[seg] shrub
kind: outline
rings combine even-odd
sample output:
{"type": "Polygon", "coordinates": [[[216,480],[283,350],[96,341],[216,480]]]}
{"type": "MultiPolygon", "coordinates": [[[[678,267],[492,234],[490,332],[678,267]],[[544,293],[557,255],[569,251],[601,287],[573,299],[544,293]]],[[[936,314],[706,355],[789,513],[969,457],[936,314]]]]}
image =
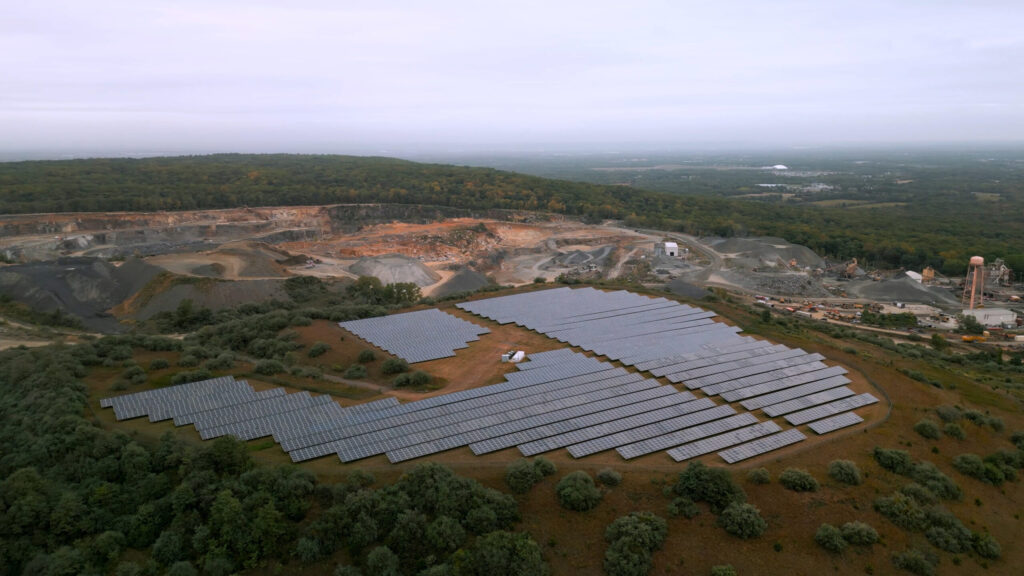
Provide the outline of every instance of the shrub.
{"type": "Polygon", "coordinates": [[[229,352],[225,352],[220,354],[215,358],[208,360],[205,365],[206,368],[212,370],[223,370],[230,369],[235,364],[235,355],[229,352]]]}
{"type": "Polygon", "coordinates": [[[172,564],[168,569],[165,576],[196,576],[197,571],[191,563],[183,560],[184,561],[178,561],[172,564]]]}
{"type": "Polygon", "coordinates": [[[956,456],[953,460],[953,465],[956,470],[965,475],[981,480],[986,480],[985,462],[978,456],[974,454],[967,453],[956,456]]]}
{"type": "Polygon", "coordinates": [[[646,576],[652,568],[651,552],[644,549],[628,540],[614,541],[607,549],[603,565],[604,573],[610,576],[646,576]]]}
{"type": "Polygon", "coordinates": [[[737,573],[735,569],[732,565],[717,565],[712,567],[710,574],[710,576],[737,576],[737,573]]]}
{"type": "Polygon", "coordinates": [[[829,464],[828,471],[829,476],[838,481],[850,485],[859,485],[862,481],[862,474],[855,462],[847,460],[834,460],[829,464]]]}
{"type": "Polygon", "coordinates": [[[610,544],[625,539],[640,547],[649,551],[660,549],[667,535],[667,524],[665,520],[649,512],[633,512],[626,516],[619,517],[608,526],[605,531],[605,538],[610,544]]]}
{"type": "Polygon", "coordinates": [[[767,526],[766,521],[761,517],[758,509],[752,505],[745,503],[733,502],[724,509],[718,519],[718,524],[724,528],[726,532],[742,539],[748,539],[758,537],[763,533],[767,526]]]}
{"type": "Polygon", "coordinates": [[[613,469],[609,468],[605,468],[598,471],[596,475],[597,479],[603,484],[611,487],[618,486],[622,480],[622,475],[613,469]]]}
{"type": "Polygon", "coordinates": [[[350,565],[344,565],[340,564],[336,566],[332,576],[363,576],[362,571],[358,567],[350,565]]]}
{"type": "Polygon", "coordinates": [[[832,525],[826,523],[821,525],[816,532],[814,538],[816,543],[823,548],[831,552],[838,553],[847,548],[847,543],[839,529],[832,525]]]}
{"type": "Polygon", "coordinates": [[[400,576],[400,569],[399,571],[400,564],[399,558],[386,546],[378,546],[371,551],[367,557],[366,562],[366,566],[369,572],[376,576],[400,576]]]}
{"type": "Polygon", "coordinates": [[[1015,431],[1011,436],[1011,442],[1020,450],[1024,450],[1024,431],[1015,431]]]}
{"type": "Polygon", "coordinates": [[[928,489],[940,498],[956,500],[962,498],[962,492],[958,485],[930,462],[924,461],[913,464],[909,473],[911,478],[928,489]]]}
{"type": "Polygon", "coordinates": [[[963,414],[959,408],[947,405],[937,406],[935,411],[939,418],[945,422],[955,422],[959,420],[963,417],[963,414]]]}
{"type": "Polygon", "coordinates": [[[409,366],[407,362],[399,358],[389,358],[382,363],[381,368],[381,373],[389,375],[402,373],[409,370],[409,366]]]}
{"type": "Polygon", "coordinates": [[[307,354],[309,358],[315,358],[320,356],[324,354],[331,349],[327,343],[318,341],[313,344],[308,351],[307,354]]]}
{"type": "Polygon", "coordinates": [[[416,387],[426,386],[431,382],[432,378],[427,372],[423,371],[416,371],[410,374],[410,385],[416,387]]]}
{"type": "Polygon", "coordinates": [[[902,493],[914,499],[918,504],[925,505],[930,505],[936,503],[938,499],[930,490],[916,483],[910,483],[903,486],[898,490],[902,493]]]}
{"type": "Polygon", "coordinates": [[[506,469],[505,482],[513,492],[519,494],[523,494],[527,492],[538,482],[543,478],[535,465],[525,459],[519,459],[509,464],[506,469]]]}
{"type": "Polygon", "coordinates": [[[931,525],[925,532],[925,536],[931,544],[942,550],[954,553],[962,553],[970,550],[972,545],[972,533],[954,515],[944,508],[938,507],[927,510],[927,519],[931,525]]]}
{"type": "Polygon", "coordinates": [[[600,491],[596,486],[592,478],[586,473],[582,471],[576,471],[565,476],[561,479],[556,487],[556,492],[559,502],[563,508],[576,511],[587,511],[593,509],[599,502],[602,496],[600,491]]]}
{"type": "Polygon", "coordinates": [[[842,537],[850,544],[864,546],[873,544],[877,542],[879,538],[877,531],[871,526],[865,523],[857,521],[853,521],[844,524],[841,528],[842,537]]]}
{"type": "Polygon", "coordinates": [[[254,370],[257,373],[263,375],[273,375],[286,371],[285,366],[280,361],[274,360],[261,360],[255,365],[254,370]]]}
{"type": "Polygon", "coordinates": [[[747,474],[747,480],[753,484],[762,485],[769,484],[771,481],[771,476],[769,471],[764,466],[756,469],[750,470],[747,474]]]}
{"type": "Polygon", "coordinates": [[[911,458],[907,452],[899,450],[889,450],[876,447],[873,451],[873,455],[877,463],[883,468],[891,472],[899,474],[907,474],[911,468],[911,458]]]}
{"type": "Polygon", "coordinates": [[[906,570],[919,576],[932,576],[935,572],[935,566],[939,559],[934,555],[916,548],[912,548],[900,553],[894,553],[892,557],[892,561],[895,566],[900,569],[906,570]]]}
{"type": "Polygon", "coordinates": [[[537,457],[533,460],[533,464],[536,470],[544,477],[554,474],[557,470],[556,466],[550,461],[543,457],[537,457]]]}
{"type": "Polygon", "coordinates": [[[988,533],[974,534],[973,542],[973,546],[976,553],[980,556],[987,559],[998,559],[1001,555],[1001,547],[997,541],[988,533]]]}
{"type": "Polygon", "coordinates": [[[954,438],[958,440],[964,440],[966,436],[964,431],[962,427],[958,424],[953,422],[948,422],[943,428],[943,432],[948,436],[954,438]]]}
{"type": "Polygon", "coordinates": [[[693,500],[687,497],[677,497],[668,505],[668,511],[671,516],[683,516],[688,519],[691,519],[700,514],[700,510],[693,500]]]}
{"type": "Polygon", "coordinates": [[[363,349],[359,354],[357,360],[361,363],[368,363],[373,362],[376,358],[374,351],[370,349],[363,349]]]}
{"type": "Polygon", "coordinates": [[[797,492],[814,492],[818,490],[819,486],[818,482],[810,473],[805,470],[793,468],[786,468],[779,477],[779,483],[787,489],[797,492]]]}
{"type": "Polygon", "coordinates": [[[907,530],[920,532],[926,529],[930,524],[925,509],[913,498],[901,492],[897,492],[888,497],[879,497],[874,504],[874,508],[896,525],[907,530]]]}
{"type": "Polygon", "coordinates": [[[354,364],[349,366],[344,373],[345,378],[353,379],[357,379],[366,378],[368,374],[366,367],[362,365],[358,364],[354,364]]]}
{"type": "Polygon", "coordinates": [[[924,419],[919,421],[915,424],[914,429],[919,435],[927,439],[931,439],[935,440],[940,438],[941,434],[938,425],[930,419],[924,419]]]}
{"type": "Polygon", "coordinates": [[[151,361],[149,367],[150,370],[158,370],[167,368],[171,365],[169,363],[166,359],[158,358],[151,361]]]}
{"type": "Polygon", "coordinates": [[[730,473],[722,468],[709,468],[699,461],[690,464],[679,476],[672,489],[677,496],[685,496],[696,502],[707,502],[713,512],[719,513],[732,503],[746,501],[746,496],[742,489],[735,484],[730,473]]]}

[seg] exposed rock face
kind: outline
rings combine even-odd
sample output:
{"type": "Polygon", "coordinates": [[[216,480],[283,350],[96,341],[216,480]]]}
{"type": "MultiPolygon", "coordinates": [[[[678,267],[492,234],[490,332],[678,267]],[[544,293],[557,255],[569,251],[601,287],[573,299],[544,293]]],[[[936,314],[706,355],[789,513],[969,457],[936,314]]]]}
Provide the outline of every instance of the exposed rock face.
{"type": "Polygon", "coordinates": [[[399,254],[389,254],[380,256],[361,258],[350,266],[349,270],[353,273],[362,276],[372,276],[378,278],[383,284],[400,283],[413,283],[422,288],[438,282],[440,276],[421,262],[399,254]]]}

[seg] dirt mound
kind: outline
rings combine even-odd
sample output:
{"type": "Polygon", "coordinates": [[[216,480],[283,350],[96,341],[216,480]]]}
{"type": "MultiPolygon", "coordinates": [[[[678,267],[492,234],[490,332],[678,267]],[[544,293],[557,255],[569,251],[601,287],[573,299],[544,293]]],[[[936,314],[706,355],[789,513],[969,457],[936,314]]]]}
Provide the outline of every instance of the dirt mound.
{"type": "Polygon", "coordinates": [[[603,246],[589,251],[577,250],[558,254],[549,261],[548,265],[552,266],[567,267],[574,267],[587,264],[602,265],[607,259],[613,248],[612,246],[603,246]]]}
{"type": "Polygon", "coordinates": [[[701,287],[685,281],[681,279],[675,279],[666,284],[666,289],[676,295],[695,300],[698,300],[708,295],[708,291],[701,287]]]}
{"type": "Polygon", "coordinates": [[[136,293],[161,271],[137,259],[130,259],[120,266],[116,266],[104,260],[83,257],[79,258],[64,258],[53,261],[10,266],[3,268],[0,272],[0,291],[14,299],[42,311],[62,310],[81,319],[87,328],[106,332],[120,330],[121,326],[106,311],[136,293]]]}
{"type": "Polygon", "coordinates": [[[183,299],[191,299],[196,308],[206,307],[214,311],[238,306],[242,304],[264,302],[274,299],[285,301],[289,299],[284,287],[284,280],[265,279],[261,280],[229,281],[204,280],[185,284],[176,284],[165,290],[154,295],[140,308],[131,315],[138,320],[146,320],[161,312],[175,310],[183,299]]]}
{"type": "Polygon", "coordinates": [[[823,259],[807,247],[790,243],[783,239],[772,237],[760,237],[758,238],[741,238],[713,239],[708,241],[709,245],[722,254],[732,256],[741,267],[752,269],[767,266],[776,266],[780,260],[787,265],[794,259],[800,268],[818,268],[823,267],[825,263],[823,259]]]}
{"type": "Polygon", "coordinates": [[[882,280],[877,282],[868,280],[853,281],[846,284],[846,291],[851,296],[885,302],[896,301],[929,304],[940,308],[951,309],[959,308],[960,302],[953,293],[942,288],[924,285],[908,277],[882,280]]]}
{"type": "Polygon", "coordinates": [[[474,291],[491,283],[486,276],[470,269],[464,268],[435,289],[431,295],[435,297],[442,297],[459,292],[474,291]]]}
{"type": "Polygon", "coordinates": [[[413,283],[421,287],[429,286],[440,280],[440,276],[421,262],[399,254],[389,254],[381,256],[362,257],[348,268],[352,273],[362,276],[372,276],[378,278],[383,284],[400,283],[413,283]]]}

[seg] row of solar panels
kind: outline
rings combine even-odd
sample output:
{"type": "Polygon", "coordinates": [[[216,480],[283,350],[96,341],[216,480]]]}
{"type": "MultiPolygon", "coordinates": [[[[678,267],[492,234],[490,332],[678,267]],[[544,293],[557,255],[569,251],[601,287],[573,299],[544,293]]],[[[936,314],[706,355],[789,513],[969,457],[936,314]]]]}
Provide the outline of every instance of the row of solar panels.
{"type": "Polygon", "coordinates": [[[436,309],[419,311],[351,321],[341,322],[339,326],[380,348],[411,363],[420,362],[454,356],[454,350],[468,347],[468,342],[478,340],[480,335],[489,333],[488,329],[436,309]]]}
{"type": "Polygon", "coordinates": [[[290,394],[283,388],[256,391],[246,382],[228,376],[101,399],[100,407],[113,408],[117,421],[146,416],[153,422],[172,419],[176,426],[192,424],[205,440],[229,434],[245,441],[271,435],[279,442],[294,435],[310,433],[319,427],[363,416],[398,405],[397,399],[389,398],[343,409],[327,395],[313,397],[306,391],[290,394]]]}

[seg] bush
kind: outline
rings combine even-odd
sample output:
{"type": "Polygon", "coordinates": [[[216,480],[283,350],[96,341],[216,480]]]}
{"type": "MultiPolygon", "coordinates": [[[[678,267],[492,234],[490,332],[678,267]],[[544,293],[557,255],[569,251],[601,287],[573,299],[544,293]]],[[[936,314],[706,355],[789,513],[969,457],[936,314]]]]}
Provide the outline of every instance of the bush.
{"type": "Polygon", "coordinates": [[[732,503],[745,502],[746,496],[742,488],[735,484],[730,473],[722,468],[709,468],[699,461],[690,464],[679,476],[672,489],[675,495],[687,497],[696,502],[707,502],[715,514],[720,513],[732,503]]]}
{"type": "Polygon", "coordinates": [[[664,519],[648,512],[639,512],[618,518],[605,530],[605,539],[611,544],[606,551],[604,566],[606,574],[617,576],[645,576],[651,569],[651,552],[661,547],[667,534],[667,524],[664,519]]]}
{"type": "Polygon", "coordinates": [[[876,530],[871,526],[865,523],[857,521],[853,521],[844,524],[841,528],[841,532],[842,536],[849,544],[865,546],[874,544],[879,540],[879,536],[876,530]]]}
{"type": "Polygon", "coordinates": [[[920,532],[926,529],[930,523],[924,507],[913,498],[901,492],[897,492],[888,497],[879,497],[874,504],[874,508],[897,526],[907,530],[920,532]]]}
{"type": "Polygon", "coordinates": [[[892,559],[893,565],[900,569],[906,570],[919,576],[932,576],[935,572],[935,566],[939,560],[933,554],[915,548],[899,553],[893,554],[892,559]]]}
{"type": "Polygon", "coordinates": [[[847,548],[847,543],[839,529],[832,525],[825,523],[820,526],[816,532],[814,538],[816,543],[823,548],[831,552],[838,553],[847,548]]]}
{"type": "Polygon", "coordinates": [[[254,370],[257,373],[263,375],[273,375],[286,371],[285,366],[280,362],[276,360],[261,360],[255,365],[254,370]]]}
{"type": "Polygon", "coordinates": [[[726,532],[742,539],[748,539],[758,537],[762,535],[767,526],[766,521],[761,517],[758,509],[752,505],[745,503],[733,502],[724,509],[718,519],[718,524],[724,528],[726,532]]]}
{"type": "Polygon", "coordinates": [[[883,468],[891,472],[903,475],[909,473],[911,466],[911,458],[907,452],[899,450],[888,450],[875,447],[873,453],[876,462],[883,468]]]}
{"type": "Polygon", "coordinates": [[[937,440],[941,437],[941,433],[937,424],[931,420],[927,419],[924,419],[919,421],[915,424],[914,429],[919,435],[927,439],[937,440]]]}
{"type": "Polygon", "coordinates": [[[939,418],[945,422],[955,422],[961,419],[963,415],[960,409],[956,407],[947,405],[937,406],[935,411],[939,418]]]}
{"type": "Polygon", "coordinates": [[[700,510],[693,500],[687,497],[677,497],[668,505],[668,511],[671,516],[675,517],[680,515],[690,520],[700,514],[700,510]]]}
{"type": "Polygon", "coordinates": [[[166,573],[166,576],[196,576],[197,571],[191,563],[187,561],[177,561],[169,567],[166,573]]]}
{"type": "Polygon", "coordinates": [[[916,483],[910,483],[903,486],[898,490],[902,493],[914,499],[918,504],[925,505],[935,504],[938,499],[930,490],[916,483]]]}
{"type": "Polygon", "coordinates": [[[366,566],[369,573],[375,576],[399,576],[401,573],[399,569],[400,563],[398,556],[386,546],[378,546],[371,551],[367,557],[366,562],[366,566]]]}
{"type": "Polygon", "coordinates": [[[925,487],[940,498],[956,500],[962,498],[962,492],[958,485],[930,462],[924,461],[913,464],[910,469],[909,476],[918,483],[925,487]]]}
{"type": "Polygon", "coordinates": [[[568,510],[581,511],[587,511],[593,509],[599,502],[602,496],[600,491],[596,486],[592,478],[586,473],[582,471],[575,471],[562,478],[556,487],[556,492],[560,505],[568,510]]]}
{"type": "Polygon", "coordinates": [[[954,468],[959,472],[965,475],[981,480],[986,481],[986,476],[985,463],[980,457],[974,454],[967,453],[956,456],[953,461],[954,468]]]}
{"type": "Polygon", "coordinates": [[[997,541],[988,533],[974,534],[973,541],[973,546],[976,553],[983,558],[990,559],[998,559],[1001,555],[1001,547],[997,541]]]}
{"type": "Polygon", "coordinates": [[[712,567],[710,574],[710,576],[737,576],[737,573],[735,569],[732,565],[717,565],[712,567]]]}
{"type": "Polygon", "coordinates": [[[320,356],[324,354],[331,349],[327,343],[318,341],[313,344],[308,351],[307,354],[309,358],[315,358],[320,356]]]}
{"type": "Polygon", "coordinates": [[[405,360],[398,358],[389,358],[382,363],[381,368],[381,372],[388,375],[404,373],[409,370],[409,365],[405,360]]]}
{"type": "Polygon", "coordinates": [[[618,486],[622,480],[622,475],[613,469],[609,468],[605,468],[598,471],[596,475],[597,479],[603,484],[611,487],[618,486]]]}
{"type": "Polygon", "coordinates": [[[170,365],[166,359],[158,358],[151,361],[149,367],[150,370],[159,370],[168,368],[170,365]]]}
{"type": "Polygon", "coordinates": [[[820,486],[817,481],[811,474],[805,470],[793,468],[786,468],[779,477],[779,483],[787,489],[797,492],[816,492],[820,486]]]}
{"type": "Polygon", "coordinates": [[[954,438],[958,440],[964,440],[966,436],[964,430],[959,424],[952,422],[946,424],[943,428],[943,432],[948,436],[954,438]]]}
{"type": "Polygon", "coordinates": [[[619,517],[608,526],[605,531],[605,540],[611,543],[623,540],[628,540],[632,543],[649,551],[660,549],[667,535],[667,524],[665,520],[649,512],[633,512],[626,516],[619,517]]]}
{"type": "Polygon", "coordinates": [[[858,467],[854,462],[847,460],[835,460],[830,463],[828,469],[829,476],[838,481],[850,485],[859,485],[862,481],[862,474],[858,467]]]}
{"type": "Polygon", "coordinates": [[[430,375],[422,371],[415,371],[417,372],[399,374],[393,381],[394,386],[399,387],[421,387],[430,383],[431,379],[430,375]]]}
{"type": "Polygon", "coordinates": [[[343,374],[345,378],[353,379],[357,379],[366,378],[368,374],[366,367],[362,365],[358,364],[354,364],[349,366],[343,374]]]}
{"type": "Polygon", "coordinates": [[[771,476],[769,471],[764,466],[756,469],[750,470],[747,474],[747,480],[753,484],[762,485],[769,484],[771,481],[771,476]]]}
{"type": "Polygon", "coordinates": [[[534,467],[542,476],[546,477],[554,474],[557,470],[556,466],[550,461],[543,457],[536,457],[533,461],[534,467]]]}
{"type": "Polygon", "coordinates": [[[505,482],[513,492],[519,494],[523,494],[527,492],[538,482],[542,479],[542,475],[535,465],[525,459],[519,459],[509,464],[506,469],[505,482]]]}
{"type": "Polygon", "coordinates": [[[359,354],[357,360],[361,363],[368,363],[373,362],[376,358],[374,351],[370,349],[363,349],[359,354]]]}

